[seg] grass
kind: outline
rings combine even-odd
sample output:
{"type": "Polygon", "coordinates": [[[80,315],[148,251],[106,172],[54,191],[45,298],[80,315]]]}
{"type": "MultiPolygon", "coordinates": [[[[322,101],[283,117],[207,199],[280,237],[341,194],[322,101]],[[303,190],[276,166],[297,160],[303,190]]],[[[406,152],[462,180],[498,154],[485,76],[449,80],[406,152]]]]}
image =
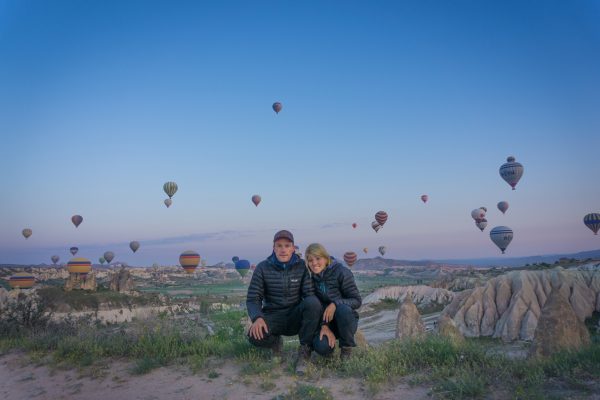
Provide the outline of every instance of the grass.
{"type": "Polygon", "coordinates": [[[54,310],[58,308],[62,305],[66,305],[73,310],[98,310],[100,305],[115,307],[131,307],[134,305],[154,305],[160,303],[157,294],[144,294],[140,296],[131,296],[122,293],[111,291],[100,285],[97,292],[91,292],[78,290],[66,291],[61,287],[55,286],[47,286],[37,290],[37,294],[50,310],[54,310]]]}

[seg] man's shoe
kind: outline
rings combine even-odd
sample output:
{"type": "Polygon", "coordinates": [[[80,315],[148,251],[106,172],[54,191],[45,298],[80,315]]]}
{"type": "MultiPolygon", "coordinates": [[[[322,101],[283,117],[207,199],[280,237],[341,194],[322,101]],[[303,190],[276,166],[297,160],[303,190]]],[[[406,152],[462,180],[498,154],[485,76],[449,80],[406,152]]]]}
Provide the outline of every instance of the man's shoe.
{"type": "Polygon", "coordinates": [[[298,352],[298,356],[296,364],[295,371],[297,375],[304,375],[306,371],[309,362],[310,362],[312,351],[311,347],[308,345],[300,345],[298,352]]]}
{"type": "Polygon", "coordinates": [[[352,347],[341,347],[340,358],[341,361],[344,362],[351,358],[352,354],[352,347]]]}

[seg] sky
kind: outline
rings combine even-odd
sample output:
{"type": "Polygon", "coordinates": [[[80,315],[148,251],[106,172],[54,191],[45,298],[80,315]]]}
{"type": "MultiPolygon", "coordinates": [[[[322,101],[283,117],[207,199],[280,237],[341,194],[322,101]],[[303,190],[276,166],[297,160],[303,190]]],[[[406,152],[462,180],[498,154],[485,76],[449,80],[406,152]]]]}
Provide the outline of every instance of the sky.
{"type": "Polygon", "coordinates": [[[80,247],[78,255],[95,261],[108,249],[129,265],[177,265],[180,252],[195,249],[210,265],[237,256],[257,262],[270,254],[273,234],[280,229],[291,229],[301,250],[314,241],[322,243],[335,257],[352,250],[362,257],[375,257],[377,247],[385,245],[388,258],[414,259],[491,257],[501,254],[488,235],[492,227],[505,224],[515,232],[506,257],[575,252],[600,248],[600,240],[582,222],[584,214],[600,211],[598,150],[600,135],[600,1],[345,1],[341,2],[56,1],[0,0],[0,263],[46,264],[55,253],[66,263],[71,245],[80,247]],[[524,165],[524,174],[514,192],[497,171],[511,154],[524,165]],[[470,216],[471,209],[487,206],[488,228],[480,233],[470,216]],[[173,180],[180,186],[169,209],[164,204],[163,183],[173,180]],[[379,209],[390,216],[378,234],[369,227],[379,209]],[[84,222],[76,229],[69,219],[75,214],[83,215],[84,222]],[[503,199],[511,205],[504,216],[495,207],[503,199]],[[127,246],[134,239],[142,243],[135,255],[127,246]],[[270,108],[276,100],[284,105],[279,115],[270,108]],[[254,193],[263,196],[258,208],[250,201],[254,193]],[[34,230],[28,240],[20,234],[25,227],[34,230]],[[419,200],[422,194],[430,195],[426,205],[419,200]]]}

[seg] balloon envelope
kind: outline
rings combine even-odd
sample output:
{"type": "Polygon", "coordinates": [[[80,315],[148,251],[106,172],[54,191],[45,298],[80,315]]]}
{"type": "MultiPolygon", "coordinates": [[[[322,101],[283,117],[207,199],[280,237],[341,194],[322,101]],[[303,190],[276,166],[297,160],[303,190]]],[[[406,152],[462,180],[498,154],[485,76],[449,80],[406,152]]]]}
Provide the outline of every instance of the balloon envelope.
{"type": "Polygon", "coordinates": [[[278,114],[282,109],[282,103],[278,102],[274,102],[272,106],[273,110],[278,114]]]}
{"type": "Polygon", "coordinates": [[[485,229],[488,223],[487,219],[483,218],[481,219],[477,219],[475,223],[478,228],[482,231],[485,229]]]}
{"type": "Polygon", "coordinates": [[[428,195],[422,195],[421,198],[421,199],[425,204],[428,200],[428,195]]]}
{"type": "Polygon", "coordinates": [[[73,215],[71,218],[72,223],[77,227],[82,223],[83,219],[84,218],[80,215],[73,215]]]}
{"type": "Polygon", "coordinates": [[[514,191],[517,184],[523,175],[524,169],[521,163],[515,161],[515,157],[509,156],[506,163],[503,164],[499,169],[499,174],[512,188],[514,191]]]}
{"type": "Polygon", "coordinates": [[[505,201],[501,201],[497,204],[497,208],[504,214],[506,212],[509,207],[509,203],[505,201]]]}
{"type": "Polygon", "coordinates": [[[32,234],[32,230],[28,228],[26,228],[22,230],[22,234],[26,239],[30,237],[32,234]]]}
{"type": "Polygon", "coordinates": [[[87,274],[91,271],[91,260],[84,258],[72,258],[67,264],[67,268],[69,273],[87,274]]]}
{"type": "Polygon", "coordinates": [[[261,201],[261,196],[259,195],[253,195],[251,199],[255,206],[258,206],[261,201]]]}
{"type": "Polygon", "coordinates": [[[110,251],[106,251],[103,255],[104,258],[109,265],[114,258],[114,253],[110,251]]]}
{"type": "Polygon", "coordinates": [[[232,260],[235,264],[236,263],[240,260],[238,256],[234,256],[233,258],[232,256],[232,260]]]}
{"type": "Polygon", "coordinates": [[[60,257],[56,255],[52,255],[54,256],[51,256],[51,261],[52,259],[53,264],[55,264],[59,261],[60,257]]]}
{"type": "Polygon", "coordinates": [[[384,246],[380,246],[378,249],[379,253],[383,256],[385,255],[386,251],[386,247],[384,246]]]}
{"type": "Polygon", "coordinates": [[[366,248],[363,248],[363,251],[366,255],[368,252],[368,248],[364,247],[366,248]]]}
{"type": "Polygon", "coordinates": [[[163,187],[164,192],[171,198],[177,192],[178,188],[177,184],[175,182],[169,181],[164,184],[163,187]]]}
{"type": "Polygon", "coordinates": [[[343,256],[344,260],[349,267],[351,267],[356,262],[357,258],[357,257],[356,253],[349,251],[351,252],[345,252],[343,256]]]}
{"type": "Polygon", "coordinates": [[[99,261],[102,266],[106,261],[104,258],[105,257],[99,257],[99,261]]]}
{"type": "Polygon", "coordinates": [[[485,217],[485,212],[480,208],[472,210],[471,214],[472,218],[476,221],[485,217]]]}
{"type": "Polygon", "coordinates": [[[384,211],[378,211],[375,215],[375,220],[382,226],[384,225],[388,218],[388,214],[384,211]]]}
{"type": "Polygon", "coordinates": [[[376,221],[373,221],[371,225],[373,229],[376,233],[381,229],[381,225],[376,221]]]}
{"type": "Polygon", "coordinates": [[[135,241],[131,241],[129,245],[131,249],[134,253],[137,251],[140,246],[139,242],[135,241]]]}
{"type": "Polygon", "coordinates": [[[352,227],[355,228],[357,227],[357,223],[352,223],[352,227]]]}
{"type": "Polygon", "coordinates": [[[583,220],[584,224],[597,235],[598,232],[600,228],[600,213],[590,213],[585,216],[583,220]]]}
{"type": "Polygon", "coordinates": [[[164,203],[168,209],[172,204],[172,201],[169,197],[168,199],[166,199],[165,198],[164,203]]]}
{"type": "Polygon", "coordinates": [[[69,250],[72,255],[73,255],[77,254],[78,250],[78,247],[71,247],[70,250],[69,250]]]}
{"type": "Polygon", "coordinates": [[[33,287],[35,284],[35,279],[33,275],[29,273],[23,272],[19,272],[12,275],[9,279],[9,286],[12,288],[20,288],[24,289],[33,287]]]}
{"type": "Polygon", "coordinates": [[[493,242],[499,247],[503,254],[513,238],[513,231],[509,227],[503,226],[498,226],[493,228],[490,232],[490,237],[493,242]]]}
{"type": "Polygon", "coordinates": [[[194,251],[189,250],[182,253],[179,258],[180,265],[183,267],[186,272],[190,274],[194,272],[200,262],[200,255],[194,251]]]}
{"type": "Polygon", "coordinates": [[[235,263],[235,267],[239,274],[243,277],[247,274],[250,268],[250,264],[248,260],[245,260],[241,259],[243,260],[239,260],[235,263]]]}

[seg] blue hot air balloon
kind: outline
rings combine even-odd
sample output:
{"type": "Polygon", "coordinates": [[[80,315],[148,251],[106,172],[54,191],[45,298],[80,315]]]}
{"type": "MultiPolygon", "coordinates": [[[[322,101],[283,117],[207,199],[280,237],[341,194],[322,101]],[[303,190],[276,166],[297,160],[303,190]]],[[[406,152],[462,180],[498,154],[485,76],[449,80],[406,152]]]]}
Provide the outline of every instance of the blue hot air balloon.
{"type": "Polygon", "coordinates": [[[590,213],[585,216],[583,220],[584,224],[597,235],[597,234],[600,229],[600,213],[590,213]]]}
{"type": "Polygon", "coordinates": [[[521,178],[523,174],[524,170],[523,165],[515,161],[515,157],[510,156],[507,158],[507,162],[502,165],[499,170],[500,175],[515,191],[515,187],[521,178]]]}
{"type": "Polygon", "coordinates": [[[243,277],[247,274],[250,268],[250,264],[248,260],[242,259],[241,259],[236,262],[235,263],[235,267],[239,274],[243,277]]]}

